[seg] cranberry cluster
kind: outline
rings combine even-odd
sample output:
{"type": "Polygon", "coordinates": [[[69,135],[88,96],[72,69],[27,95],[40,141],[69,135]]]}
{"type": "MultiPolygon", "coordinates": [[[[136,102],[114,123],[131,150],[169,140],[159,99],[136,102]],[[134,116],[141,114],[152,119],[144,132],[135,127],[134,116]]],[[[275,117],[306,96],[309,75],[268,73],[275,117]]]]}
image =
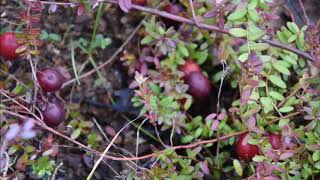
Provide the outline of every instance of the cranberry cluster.
{"type": "MultiPolygon", "coordinates": [[[[248,143],[249,135],[248,133],[244,133],[246,134],[242,134],[238,139],[236,143],[236,151],[240,159],[242,159],[246,161],[251,161],[254,156],[259,154],[260,153],[259,148],[257,145],[253,145],[248,143]]],[[[280,135],[269,133],[267,136],[267,138],[273,149],[280,149],[282,145],[282,140],[280,135]]]]}
{"type": "MultiPolygon", "coordinates": [[[[48,101],[44,103],[44,102],[39,103],[41,104],[40,110],[41,109],[44,122],[49,126],[52,127],[59,125],[64,119],[65,117],[65,110],[63,102],[54,97],[50,97],[48,101]]],[[[53,68],[44,68],[39,71],[36,74],[38,82],[42,90],[45,94],[53,93],[61,89],[64,79],[64,78],[60,73],[60,72],[53,68]]]]}

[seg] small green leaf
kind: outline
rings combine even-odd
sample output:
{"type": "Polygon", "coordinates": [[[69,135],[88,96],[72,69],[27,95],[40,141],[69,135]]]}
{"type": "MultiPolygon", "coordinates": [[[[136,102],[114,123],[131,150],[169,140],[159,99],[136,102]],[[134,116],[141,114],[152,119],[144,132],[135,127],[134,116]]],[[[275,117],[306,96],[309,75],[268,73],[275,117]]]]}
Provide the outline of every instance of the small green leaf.
{"type": "Polygon", "coordinates": [[[252,161],[257,162],[261,162],[267,159],[265,156],[255,155],[257,156],[253,157],[252,161]]]}
{"type": "Polygon", "coordinates": [[[236,11],[229,15],[227,19],[231,21],[235,21],[240,19],[244,17],[246,15],[247,11],[248,10],[239,10],[237,11],[236,11]]]}
{"type": "Polygon", "coordinates": [[[260,100],[263,107],[264,113],[267,113],[273,110],[273,103],[271,98],[269,97],[261,97],[260,100]]]}
{"type": "Polygon", "coordinates": [[[178,43],[178,51],[185,57],[189,56],[189,54],[188,50],[184,45],[183,43],[178,43]]]}
{"type": "Polygon", "coordinates": [[[141,44],[146,45],[144,44],[148,44],[154,40],[152,36],[149,35],[147,36],[142,39],[141,44]]]}
{"type": "Polygon", "coordinates": [[[162,99],[161,98],[160,105],[164,107],[169,108],[172,103],[173,97],[169,96],[166,97],[162,99]]]}
{"type": "Polygon", "coordinates": [[[203,131],[203,128],[199,127],[196,131],[194,135],[196,139],[197,138],[201,136],[200,135],[202,134],[203,131]]]}
{"type": "Polygon", "coordinates": [[[278,124],[280,128],[282,128],[289,123],[290,119],[282,119],[278,122],[280,123],[278,124]]]}
{"type": "Polygon", "coordinates": [[[282,54],[280,54],[280,57],[287,62],[293,65],[297,65],[297,60],[292,57],[293,56],[282,54]]]}
{"type": "Polygon", "coordinates": [[[248,5],[248,9],[251,10],[256,8],[259,2],[259,0],[251,0],[251,1],[248,5]]]}
{"type": "Polygon", "coordinates": [[[237,37],[245,37],[247,35],[247,31],[245,29],[239,28],[233,28],[229,30],[229,33],[234,36],[237,37]]]}
{"type": "Polygon", "coordinates": [[[248,11],[249,19],[255,22],[258,22],[259,20],[259,16],[258,12],[254,9],[249,9],[248,11]]]}
{"type": "Polygon", "coordinates": [[[320,161],[319,161],[315,163],[315,168],[320,170],[320,161]]]}
{"type": "Polygon", "coordinates": [[[239,161],[240,160],[234,159],[233,161],[233,165],[237,174],[240,176],[244,175],[243,174],[243,169],[239,161]]]}
{"type": "Polygon", "coordinates": [[[298,37],[296,41],[296,44],[299,49],[304,51],[305,47],[304,34],[305,33],[300,32],[298,35],[298,37]]]}
{"type": "Polygon", "coordinates": [[[293,22],[287,22],[287,26],[292,33],[297,34],[299,31],[299,27],[293,22]]]}
{"type": "Polygon", "coordinates": [[[293,35],[288,38],[288,42],[290,43],[295,41],[297,39],[297,35],[295,34],[293,35]]]}
{"type": "Polygon", "coordinates": [[[294,110],[294,108],[290,106],[283,106],[285,107],[281,107],[279,110],[279,112],[286,113],[290,112],[294,110]]]}
{"type": "Polygon", "coordinates": [[[266,50],[271,46],[269,44],[265,43],[250,43],[250,46],[251,50],[258,51],[262,51],[266,50]]]}
{"type": "Polygon", "coordinates": [[[279,31],[277,31],[276,35],[277,33],[277,36],[281,42],[287,44],[288,42],[288,40],[283,32],[279,31]]]}
{"type": "Polygon", "coordinates": [[[272,62],[272,66],[279,72],[286,75],[290,75],[290,72],[287,67],[285,67],[281,61],[277,61],[273,63],[272,62]]]}
{"type": "Polygon", "coordinates": [[[270,75],[269,78],[270,81],[275,85],[281,88],[285,88],[284,89],[287,87],[285,82],[281,79],[281,77],[274,75],[270,75]]]}
{"type": "Polygon", "coordinates": [[[259,39],[263,37],[265,34],[265,32],[256,26],[253,22],[249,22],[248,25],[248,40],[254,41],[259,39]]]}
{"type": "Polygon", "coordinates": [[[244,53],[240,55],[238,59],[242,62],[244,62],[248,60],[249,53],[244,53]]]}
{"type": "Polygon", "coordinates": [[[281,94],[278,92],[274,91],[270,91],[269,94],[270,96],[277,100],[281,101],[285,99],[285,97],[281,94]]]}
{"type": "Polygon", "coordinates": [[[272,57],[267,55],[261,55],[259,56],[262,61],[264,64],[271,61],[272,57]]]}
{"type": "Polygon", "coordinates": [[[48,39],[49,35],[46,31],[42,30],[41,34],[40,35],[40,39],[43,40],[44,40],[48,39]]]}
{"type": "Polygon", "coordinates": [[[182,137],[181,142],[184,143],[188,143],[192,141],[193,140],[193,136],[189,135],[182,137]]]}
{"type": "Polygon", "coordinates": [[[17,84],[13,90],[12,91],[13,94],[21,94],[25,92],[25,87],[21,84],[17,84]]]}
{"type": "Polygon", "coordinates": [[[54,41],[61,41],[61,36],[59,34],[51,33],[50,33],[48,37],[50,39],[54,41]]]}
{"type": "Polygon", "coordinates": [[[82,129],[80,128],[78,128],[74,131],[73,132],[71,135],[71,139],[76,139],[80,136],[81,132],[82,129]]]}
{"type": "Polygon", "coordinates": [[[158,27],[159,34],[163,36],[163,34],[164,36],[166,32],[163,27],[159,26],[158,27]]]}
{"type": "Polygon", "coordinates": [[[314,152],[312,156],[313,161],[315,161],[315,162],[320,160],[320,150],[318,150],[314,152]]]}

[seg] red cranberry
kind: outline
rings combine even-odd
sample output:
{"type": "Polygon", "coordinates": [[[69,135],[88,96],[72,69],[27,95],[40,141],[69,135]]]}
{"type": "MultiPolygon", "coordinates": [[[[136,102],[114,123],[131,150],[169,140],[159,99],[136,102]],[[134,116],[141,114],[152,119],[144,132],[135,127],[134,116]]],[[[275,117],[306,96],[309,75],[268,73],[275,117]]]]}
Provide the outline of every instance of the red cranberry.
{"type": "Polygon", "coordinates": [[[16,54],[16,49],[20,46],[17,43],[17,39],[15,33],[11,32],[7,32],[0,36],[0,56],[4,57],[4,59],[9,60],[13,60],[17,58],[18,56],[17,52],[16,54]]]}
{"type": "Polygon", "coordinates": [[[239,138],[236,143],[236,151],[240,159],[247,160],[245,161],[250,161],[254,156],[259,154],[259,148],[255,145],[250,144],[248,143],[248,139],[249,137],[247,132],[246,134],[242,134],[239,138]]]}
{"type": "Polygon", "coordinates": [[[56,70],[52,68],[45,68],[41,70],[36,73],[39,84],[44,92],[53,92],[58,91],[61,87],[63,83],[63,76],[56,70]]]}
{"type": "Polygon", "coordinates": [[[54,127],[59,125],[63,120],[64,122],[65,114],[65,110],[64,106],[62,102],[56,99],[51,102],[49,102],[46,104],[44,106],[42,111],[43,119],[46,125],[50,127],[54,127]]]}
{"type": "Polygon", "coordinates": [[[137,5],[144,6],[146,4],[146,0],[132,0],[132,3],[137,5]]]}
{"type": "Polygon", "coordinates": [[[192,60],[187,60],[180,68],[182,72],[184,72],[185,75],[189,75],[192,72],[201,72],[201,68],[200,67],[197,63],[192,60]]]}
{"type": "Polygon", "coordinates": [[[189,86],[189,88],[188,92],[194,97],[200,99],[202,99],[206,97],[210,94],[211,88],[210,82],[206,76],[201,72],[195,71],[197,72],[191,72],[186,78],[186,82],[189,86]]]}
{"type": "Polygon", "coordinates": [[[269,141],[273,149],[280,149],[282,145],[282,140],[280,135],[276,134],[270,133],[268,136],[269,141]]]}
{"type": "MultiPolygon", "coordinates": [[[[168,4],[164,6],[163,10],[168,13],[175,15],[181,16],[185,16],[185,12],[184,14],[183,11],[182,7],[176,4],[168,4]]],[[[178,29],[181,23],[173,20],[171,19],[166,18],[162,18],[162,19],[166,26],[168,28],[172,26],[176,28],[177,29],[178,29]]]]}

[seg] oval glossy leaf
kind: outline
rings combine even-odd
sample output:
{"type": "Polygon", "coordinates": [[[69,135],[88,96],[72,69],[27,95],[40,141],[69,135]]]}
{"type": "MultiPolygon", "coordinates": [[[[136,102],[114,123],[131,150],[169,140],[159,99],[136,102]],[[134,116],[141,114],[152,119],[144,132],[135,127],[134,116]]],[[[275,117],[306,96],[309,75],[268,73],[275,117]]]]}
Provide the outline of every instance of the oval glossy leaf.
{"type": "Polygon", "coordinates": [[[240,176],[244,175],[243,174],[243,169],[239,161],[240,160],[234,159],[233,161],[233,165],[237,174],[240,176]]]}
{"type": "Polygon", "coordinates": [[[273,110],[273,103],[271,98],[269,97],[261,97],[260,100],[263,107],[264,112],[267,113],[273,110]]]}
{"type": "Polygon", "coordinates": [[[281,77],[274,75],[270,75],[269,78],[270,81],[275,85],[281,88],[285,88],[284,89],[287,87],[285,82],[281,79],[281,77]]]}
{"type": "Polygon", "coordinates": [[[229,33],[234,36],[237,37],[245,37],[247,35],[247,31],[245,29],[239,28],[233,28],[229,30],[229,33]]]}
{"type": "Polygon", "coordinates": [[[286,98],[281,94],[278,92],[274,91],[270,91],[269,94],[270,96],[277,100],[281,101],[286,98]]]}
{"type": "Polygon", "coordinates": [[[285,106],[281,108],[280,107],[279,112],[283,113],[287,113],[292,111],[295,109],[291,106],[285,106]]]}
{"type": "Polygon", "coordinates": [[[231,21],[233,21],[238,20],[242,18],[246,15],[247,11],[248,10],[239,10],[237,11],[236,11],[229,15],[227,19],[231,21]]]}
{"type": "Polygon", "coordinates": [[[281,61],[277,61],[273,63],[272,66],[279,72],[286,75],[290,75],[290,72],[286,66],[284,66],[284,65],[281,61]]]}

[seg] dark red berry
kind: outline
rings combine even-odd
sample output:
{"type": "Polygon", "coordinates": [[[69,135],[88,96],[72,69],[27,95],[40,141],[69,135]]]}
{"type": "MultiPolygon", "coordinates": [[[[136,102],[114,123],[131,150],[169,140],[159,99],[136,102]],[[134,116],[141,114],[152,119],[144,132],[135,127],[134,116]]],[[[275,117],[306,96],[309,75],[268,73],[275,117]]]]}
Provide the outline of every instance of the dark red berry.
{"type": "Polygon", "coordinates": [[[0,36],[0,56],[7,60],[13,60],[17,58],[18,56],[17,52],[16,54],[16,49],[20,46],[17,43],[17,39],[15,33],[11,32],[6,32],[0,36]]]}
{"type": "Polygon", "coordinates": [[[211,85],[209,80],[208,79],[202,72],[196,71],[195,72],[191,72],[186,78],[186,82],[189,86],[189,88],[188,92],[194,97],[200,99],[202,99],[206,97],[210,94],[211,89],[211,85]]]}
{"type": "MultiPolygon", "coordinates": [[[[163,10],[168,13],[175,15],[181,16],[185,16],[185,14],[182,7],[176,4],[168,4],[164,6],[163,10]]],[[[181,23],[173,20],[171,19],[166,18],[162,18],[162,19],[166,26],[168,28],[172,26],[176,28],[177,29],[178,29],[181,23]]]]}
{"type": "Polygon", "coordinates": [[[54,127],[59,125],[63,120],[64,122],[65,114],[65,110],[64,106],[62,102],[56,99],[51,102],[46,103],[41,109],[42,109],[42,113],[43,119],[46,125],[50,127],[54,127]]]}
{"type": "Polygon", "coordinates": [[[39,84],[44,92],[53,92],[58,91],[61,87],[63,83],[63,76],[56,70],[52,68],[44,68],[37,72],[37,77],[39,84]]]}
{"type": "Polygon", "coordinates": [[[280,135],[271,133],[268,135],[268,139],[273,149],[280,149],[282,145],[282,140],[280,135]]]}
{"type": "Polygon", "coordinates": [[[146,4],[146,0],[132,0],[132,3],[137,5],[144,6],[146,4]]]}
{"type": "Polygon", "coordinates": [[[250,161],[254,156],[259,154],[259,150],[258,146],[254,145],[248,143],[248,141],[250,137],[247,132],[246,134],[242,134],[239,138],[236,143],[236,151],[240,159],[242,159],[246,161],[250,161]]]}
{"type": "Polygon", "coordinates": [[[200,72],[202,71],[200,67],[197,63],[192,60],[186,60],[184,64],[180,67],[181,71],[184,72],[185,75],[189,75],[192,72],[200,72]]]}

